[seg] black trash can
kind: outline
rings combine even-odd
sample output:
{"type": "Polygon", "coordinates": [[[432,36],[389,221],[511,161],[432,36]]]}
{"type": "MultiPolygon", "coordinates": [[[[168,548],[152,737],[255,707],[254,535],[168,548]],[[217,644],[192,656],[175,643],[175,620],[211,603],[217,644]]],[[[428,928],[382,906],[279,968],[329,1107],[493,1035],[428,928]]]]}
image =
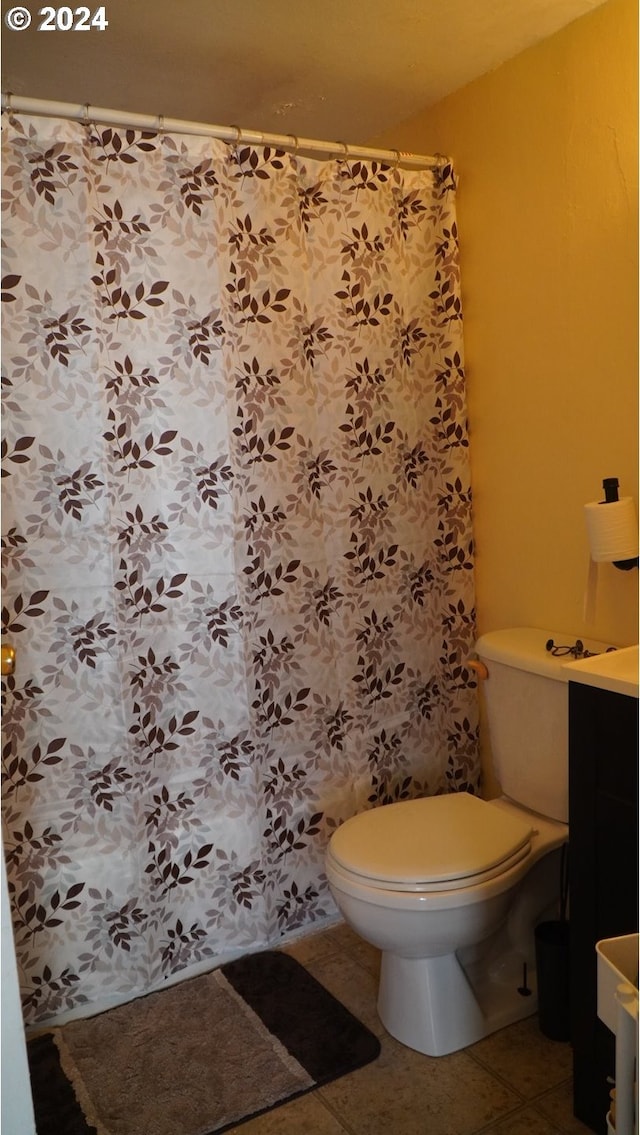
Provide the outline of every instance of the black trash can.
{"type": "Polygon", "coordinates": [[[539,1026],[542,1033],[550,1039],[560,1041],[568,1041],[570,1037],[569,982],[569,923],[565,920],[555,920],[541,923],[534,929],[535,941],[539,1026]]]}

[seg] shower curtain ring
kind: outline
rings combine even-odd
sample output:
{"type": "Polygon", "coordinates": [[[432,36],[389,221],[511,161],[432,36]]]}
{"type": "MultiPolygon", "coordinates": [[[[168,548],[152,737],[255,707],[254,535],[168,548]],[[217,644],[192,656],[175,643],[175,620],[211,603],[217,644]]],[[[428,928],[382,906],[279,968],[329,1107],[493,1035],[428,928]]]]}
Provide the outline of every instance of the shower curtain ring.
{"type": "Polygon", "coordinates": [[[83,105],[83,119],[82,117],[83,124],[87,129],[90,125],[90,120],[89,115],[90,105],[88,102],[83,105]]]}
{"type": "Polygon", "coordinates": [[[297,154],[299,149],[299,140],[297,136],[293,134],[286,135],[293,140],[293,150],[294,154],[297,154]]]}
{"type": "Polygon", "coordinates": [[[236,147],[240,144],[242,137],[242,131],[240,127],[235,124],[231,124],[230,128],[236,131],[236,136],[233,143],[236,147]]]}
{"type": "Polygon", "coordinates": [[[161,113],[158,117],[157,131],[160,135],[164,135],[164,117],[161,113]]]}
{"type": "Polygon", "coordinates": [[[395,148],[394,152],[395,156],[395,161],[393,165],[393,171],[397,170],[398,167],[401,160],[402,156],[401,152],[395,148]]]}
{"type": "Polygon", "coordinates": [[[338,139],[337,144],[343,147],[344,154],[340,160],[345,161],[348,159],[349,153],[349,148],[346,142],[339,140],[338,139]]]}

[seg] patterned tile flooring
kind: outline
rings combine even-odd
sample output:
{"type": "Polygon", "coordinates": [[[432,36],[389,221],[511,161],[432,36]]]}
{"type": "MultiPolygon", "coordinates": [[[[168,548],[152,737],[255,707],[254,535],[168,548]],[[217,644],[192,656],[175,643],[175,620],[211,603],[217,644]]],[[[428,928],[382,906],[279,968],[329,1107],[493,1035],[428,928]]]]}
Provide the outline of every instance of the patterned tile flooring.
{"type": "Polygon", "coordinates": [[[346,925],[339,924],[285,948],[382,1040],[381,1056],[369,1065],[265,1115],[233,1129],[241,1135],[485,1135],[590,1135],[589,1129],[572,1115],[571,1092],[571,1046],[548,1040],[539,1032],[536,1016],[514,1024],[460,1052],[436,1059],[414,1052],[389,1037],[378,1019],[375,1010],[379,953],[356,937],[346,925]]]}

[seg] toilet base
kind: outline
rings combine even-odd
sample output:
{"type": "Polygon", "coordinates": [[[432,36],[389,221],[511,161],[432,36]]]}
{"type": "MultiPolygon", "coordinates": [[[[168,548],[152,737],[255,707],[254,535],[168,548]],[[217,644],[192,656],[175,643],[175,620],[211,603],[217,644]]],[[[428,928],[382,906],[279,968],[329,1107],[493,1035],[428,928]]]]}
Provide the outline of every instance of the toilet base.
{"type": "Polygon", "coordinates": [[[405,958],[385,951],[382,955],[378,1005],[378,1014],[387,1031],[404,1045],[430,1056],[441,1056],[466,1047],[499,1029],[535,1013],[537,1006],[535,967],[528,966],[526,988],[522,981],[523,966],[512,954],[508,962],[510,973],[498,964],[487,972],[486,962],[476,967],[469,962],[464,969],[456,954],[425,958],[405,958]]]}

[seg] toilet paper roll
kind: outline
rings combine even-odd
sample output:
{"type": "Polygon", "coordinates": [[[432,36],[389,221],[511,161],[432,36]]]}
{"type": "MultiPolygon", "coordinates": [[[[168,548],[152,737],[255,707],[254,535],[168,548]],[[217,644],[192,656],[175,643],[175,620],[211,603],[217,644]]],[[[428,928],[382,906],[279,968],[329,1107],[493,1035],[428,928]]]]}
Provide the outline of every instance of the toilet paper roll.
{"type": "Polygon", "coordinates": [[[625,497],[617,501],[608,503],[596,502],[587,503],[584,507],[591,557],[594,562],[614,562],[633,558],[638,555],[638,528],[633,498],[625,497]]]}

